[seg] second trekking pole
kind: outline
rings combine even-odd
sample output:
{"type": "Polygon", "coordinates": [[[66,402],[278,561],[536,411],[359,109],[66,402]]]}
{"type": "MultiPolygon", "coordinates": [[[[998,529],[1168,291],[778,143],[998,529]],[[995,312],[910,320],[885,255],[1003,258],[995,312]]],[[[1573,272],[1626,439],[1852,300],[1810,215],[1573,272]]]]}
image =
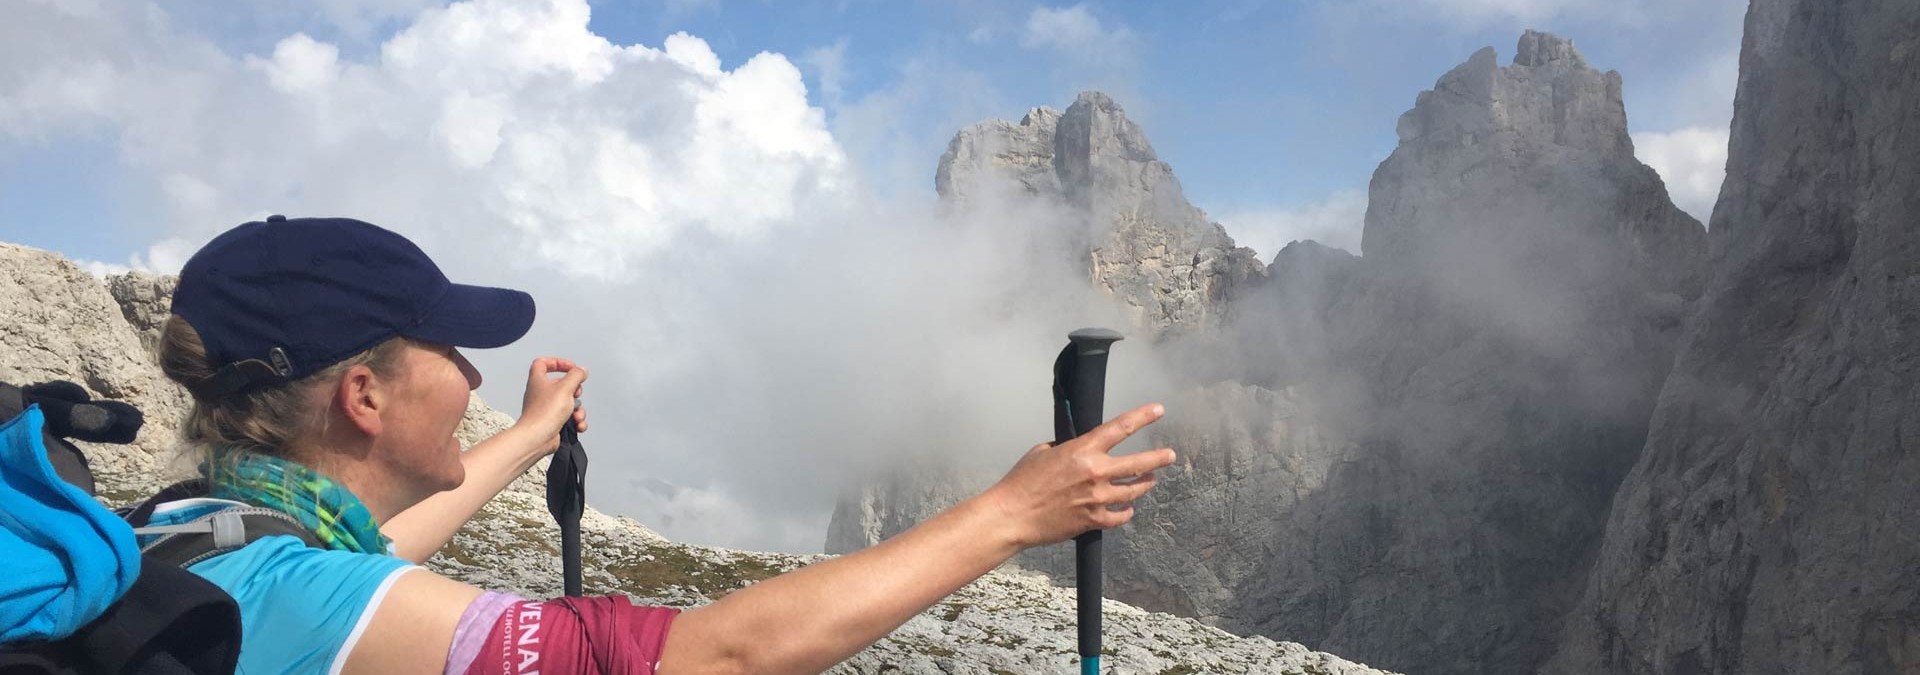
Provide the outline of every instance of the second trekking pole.
{"type": "Polygon", "coordinates": [[[584,479],[588,458],[579,440],[574,420],[570,416],[560,431],[560,444],[550,462],[547,477],[546,502],[560,529],[562,536],[563,586],[565,595],[575,597],[582,596],[580,522],[584,508],[584,479]]]}
{"type": "MultiPolygon", "coordinates": [[[[1111,329],[1088,328],[1071,332],[1069,342],[1056,359],[1053,372],[1054,425],[1056,443],[1065,443],[1099,426],[1103,419],[1104,389],[1109,347],[1124,337],[1111,329]]],[[[1101,549],[1102,531],[1096,528],[1075,537],[1078,643],[1082,675],[1096,675],[1100,672],[1102,583],[1101,549]]]]}

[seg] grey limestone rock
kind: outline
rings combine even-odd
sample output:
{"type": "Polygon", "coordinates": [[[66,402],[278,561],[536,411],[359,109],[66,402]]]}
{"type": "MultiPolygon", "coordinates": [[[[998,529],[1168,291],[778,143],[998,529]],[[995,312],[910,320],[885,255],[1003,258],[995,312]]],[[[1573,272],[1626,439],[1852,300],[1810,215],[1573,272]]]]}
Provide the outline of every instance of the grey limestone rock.
{"type": "MultiPolygon", "coordinates": [[[[1177,397],[1176,414],[1153,429],[1154,442],[1180,448],[1189,463],[1140,504],[1135,523],[1109,534],[1108,587],[1112,597],[1246,631],[1294,639],[1396,668],[1438,673],[1532,673],[1549,653],[1595,552],[1614,488],[1637,457],[1689,303],[1698,296],[1706,238],[1701,225],[1672,205],[1657,174],[1633,158],[1618,74],[1594,71],[1566,39],[1528,31],[1513,64],[1502,67],[1488,48],[1446,74],[1399,120],[1400,145],[1372,177],[1361,258],[1309,242],[1295,242],[1251,283],[1236,283],[1198,322],[1152,293],[1168,259],[1192,250],[1219,250],[1139,132],[1105,96],[1085,95],[1061,118],[1053,138],[1062,201],[1115,218],[1110,240],[1090,240],[1096,280],[1135,306],[1161,308],[1162,326],[1194,326],[1238,371],[1192,369],[1206,383],[1177,397]]],[[[834,527],[877,541],[931,508],[911,501],[927,491],[909,484],[876,487],[834,527]]],[[[1022,556],[1020,564],[1068,580],[1071,567],[1064,549],[1022,556]]]]}
{"type": "Polygon", "coordinates": [[[936,189],[947,203],[964,208],[982,199],[1033,197],[1068,205],[1084,222],[1079,242],[1087,257],[1079,261],[1091,280],[1123,304],[1134,324],[1154,335],[1190,333],[1218,327],[1231,298],[1263,276],[1264,268],[1250,249],[1238,248],[1224,230],[1187,201],[1169,165],[1159,159],[1142,130],[1105,94],[1086,91],[1063,113],[1036,107],[1017,124],[996,120],[970,126],[957,133],[936,169],[936,189]]]}
{"type": "MultiPolygon", "coordinates": [[[[22,385],[62,378],[81,384],[95,397],[137,401],[148,418],[174,419],[184,415],[189,402],[184,393],[164,378],[106,286],[73,263],[53,253],[0,242],[0,380],[22,385]]],[[[77,442],[88,455],[103,493],[122,496],[146,493],[166,482],[174,439],[173,426],[147,424],[131,446],[94,446],[77,442]]]]}
{"type": "Polygon", "coordinates": [[[1061,113],[1046,107],[1030,109],[1017,125],[1000,119],[984,122],[965,128],[955,135],[939,162],[935,180],[936,191],[946,203],[963,205],[982,197],[1006,198],[1015,189],[1032,196],[1053,196],[1061,194],[1060,181],[1054,169],[1054,135],[1061,113]]]}
{"type": "MultiPolygon", "coordinates": [[[[1320,498],[1331,474],[1357,450],[1341,430],[1323,422],[1310,391],[1290,387],[1276,391],[1234,382],[1223,382],[1185,392],[1168,401],[1169,416],[1151,430],[1152,445],[1179,448],[1181,463],[1160,477],[1161,484],[1136,504],[1136,522],[1111,532],[1107,540],[1109,587],[1112,597],[1216,624],[1229,623],[1239,596],[1248,592],[1248,581],[1307,533],[1295,516],[1306,502],[1320,498]]],[[[1072,564],[1069,547],[1060,547],[1051,565],[1025,564],[1071,580],[1072,564]]]]}
{"type": "Polygon", "coordinates": [[[859,489],[839,497],[830,523],[824,550],[827,554],[845,554],[865,548],[907,529],[962,501],[988,486],[996,477],[967,471],[952,465],[917,463],[909,465],[883,468],[881,473],[864,482],[859,489]]]}
{"type": "Polygon", "coordinates": [[[108,277],[106,281],[108,290],[120,307],[125,318],[135,331],[147,351],[156,352],[162,326],[170,314],[170,298],[178,283],[178,277],[173,275],[157,275],[140,271],[132,271],[108,277]]]}
{"type": "Polygon", "coordinates": [[[1616,496],[1597,561],[1550,672],[1694,675],[1816,673],[1840,675],[1920,672],[1920,472],[1915,420],[1920,408],[1920,287],[1915,274],[1920,245],[1920,4],[1904,1],[1839,3],[1816,0],[1755,0],[1748,9],[1725,181],[1713,216],[1711,273],[1658,404],[1644,451],[1616,496]]]}
{"type": "Polygon", "coordinates": [[[1321,294],[1328,367],[1302,375],[1354,444],[1315,497],[1292,509],[1301,538],[1279,543],[1258,576],[1243,585],[1226,627],[1303,637],[1308,643],[1396,667],[1439,673],[1531,673],[1551,650],[1562,614],[1579,594],[1580,573],[1591,560],[1613,489],[1637,455],[1679,332],[1672,305],[1697,296],[1705,231],[1669,201],[1658,175],[1633,157],[1617,75],[1590,69],[1568,40],[1528,31],[1513,64],[1501,68],[1488,48],[1446,74],[1400,118],[1401,144],[1372,177],[1358,277],[1321,294]],[[1347,404],[1333,403],[1344,386],[1353,388],[1347,404]]]}

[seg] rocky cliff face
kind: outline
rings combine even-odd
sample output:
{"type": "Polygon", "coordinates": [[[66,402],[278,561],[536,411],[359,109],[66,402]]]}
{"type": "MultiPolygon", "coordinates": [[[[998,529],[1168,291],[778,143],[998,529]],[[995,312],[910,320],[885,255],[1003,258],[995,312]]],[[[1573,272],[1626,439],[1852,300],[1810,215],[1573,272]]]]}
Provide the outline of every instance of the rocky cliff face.
{"type": "Polygon", "coordinates": [[[1669,201],[1658,175],[1632,157],[1617,74],[1596,72],[1563,38],[1528,32],[1512,64],[1501,68],[1488,48],[1445,75],[1399,121],[1400,145],[1372,177],[1359,279],[1325,304],[1330,366],[1314,383],[1356,389],[1340,425],[1357,446],[1297,514],[1299,538],[1278,541],[1258,576],[1242,586],[1226,626],[1303,636],[1308,642],[1398,667],[1441,673],[1532,672],[1551,649],[1560,617],[1577,596],[1614,488],[1640,451],[1651,409],[1671,360],[1684,303],[1697,294],[1704,230],[1669,201]]]}
{"type": "Polygon", "coordinates": [[[1809,0],[1755,0],[1748,9],[1726,177],[1712,221],[1712,272],[1656,411],[1645,450],[1617,495],[1597,563],[1552,671],[1567,673],[1920,673],[1920,550],[1920,457],[1915,457],[1920,310],[1920,229],[1920,4],[1902,1],[1838,3],[1809,0]]]}
{"type": "MultiPolygon", "coordinates": [[[[187,469],[170,460],[189,399],[162,376],[143,343],[166,315],[174,279],[141,275],[117,276],[102,283],[55,254],[0,242],[0,380],[21,384],[64,378],[82,383],[96,395],[130,402],[146,412],[147,422],[135,446],[85,446],[105,501],[116,504],[147,496],[187,469]]],[[[1074,661],[1074,595],[1031,575],[994,572],[958,592],[830,673],[979,674],[1067,670],[1074,661]]],[[[584,584],[588,593],[632,595],[638,602],[687,607],[705,604],[740,587],[820,559],[682,545],[668,541],[632,520],[607,516],[589,508],[582,520],[584,584]]],[[[1382,672],[1292,644],[1260,637],[1244,638],[1189,620],[1110,602],[1105,607],[1109,667],[1120,673],[1285,673],[1305,675],[1364,675],[1382,672]]],[[[556,529],[544,507],[544,472],[536,469],[491,501],[429,565],[435,571],[478,585],[540,598],[561,594],[556,529]]],[[[458,436],[467,446],[506,428],[513,420],[473,398],[458,436]]]]}
{"type": "MultiPolygon", "coordinates": [[[[1505,68],[1487,48],[1439,79],[1399,121],[1400,145],[1373,175],[1362,258],[1308,242],[1288,246],[1256,283],[1237,283],[1209,329],[1233,355],[1232,380],[1200,387],[1168,403],[1178,412],[1153,430],[1154,442],[1181,449],[1188,464],[1140,504],[1135,524],[1109,534],[1108,583],[1114,597],[1244,630],[1291,637],[1400,668],[1442,673],[1532,672],[1547,655],[1594,553],[1613,489],[1638,455],[1688,304],[1698,293],[1706,239],[1700,225],[1672,205],[1657,174],[1633,158],[1617,74],[1591,69],[1569,40],[1529,31],[1505,68]]],[[[1147,144],[1131,126],[1100,121],[1105,97],[1083,96],[1056,126],[1055,153],[1087,147],[1110,168],[1075,168],[1055,158],[1063,198],[1088,203],[1155,204],[1137,180],[1160,181],[1147,144]],[[1109,138],[1068,142],[1105,128],[1109,138]]],[[[869,492],[863,513],[914,513],[927,506],[883,502],[927,491],[893,484],[869,492]]],[[[1001,184],[1041,185],[1030,159],[997,163],[1001,184]]],[[[1021,563],[1066,579],[1071,569],[1064,550],[1023,557],[1021,563]]],[[[868,519],[835,527],[875,540],[897,531],[868,519]]],[[[977,144],[1004,124],[973,127],[956,139],[955,149],[977,144]]],[[[943,161],[943,186],[956,181],[943,161]]],[[[985,155],[956,149],[948,158],[985,155]]]]}
{"type": "Polygon", "coordinates": [[[1037,107],[1016,124],[995,120],[974,125],[957,133],[936,170],[936,190],[950,203],[963,208],[980,201],[1024,197],[1058,201],[1086,222],[1077,246],[1087,255],[1081,261],[1090,279],[1124,303],[1134,324],[1156,335],[1215,329],[1223,322],[1226,303],[1265,270],[1250,249],[1238,248],[1224,230],[1187,201],[1170,167],[1157,156],[1141,129],[1106,95],[1088,91],[1063,113],[1037,107]]]}

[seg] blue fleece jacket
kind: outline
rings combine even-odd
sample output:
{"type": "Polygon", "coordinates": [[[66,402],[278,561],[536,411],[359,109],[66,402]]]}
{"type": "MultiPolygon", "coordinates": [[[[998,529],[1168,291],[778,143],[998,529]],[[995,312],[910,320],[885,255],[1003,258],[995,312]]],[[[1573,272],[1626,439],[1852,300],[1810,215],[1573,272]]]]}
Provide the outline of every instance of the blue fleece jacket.
{"type": "Polygon", "coordinates": [[[43,436],[44,418],[37,404],[0,427],[0,560],[5,561],[6,574],[0,576],[0,642],[61,639],[88,623],[126,593],[139,573],[139,552],[131,527],[80,489],[61,480],[49,462],[43,436]]]}

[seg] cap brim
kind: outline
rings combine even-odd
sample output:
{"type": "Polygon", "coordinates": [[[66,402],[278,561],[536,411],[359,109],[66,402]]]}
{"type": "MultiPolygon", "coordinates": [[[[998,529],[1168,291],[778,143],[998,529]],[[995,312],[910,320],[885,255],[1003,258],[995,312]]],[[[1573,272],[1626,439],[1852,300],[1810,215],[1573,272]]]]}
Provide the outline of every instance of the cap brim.
{"type": "Polygon", "coordinates": [[[452,284],[441,301],[415,328],[401,332],[409,337],[461,347],[481,349],[505,346],[527,334],[535,318],[535,305],[530,295],[517,290],[456,284],[452,284]]]}

